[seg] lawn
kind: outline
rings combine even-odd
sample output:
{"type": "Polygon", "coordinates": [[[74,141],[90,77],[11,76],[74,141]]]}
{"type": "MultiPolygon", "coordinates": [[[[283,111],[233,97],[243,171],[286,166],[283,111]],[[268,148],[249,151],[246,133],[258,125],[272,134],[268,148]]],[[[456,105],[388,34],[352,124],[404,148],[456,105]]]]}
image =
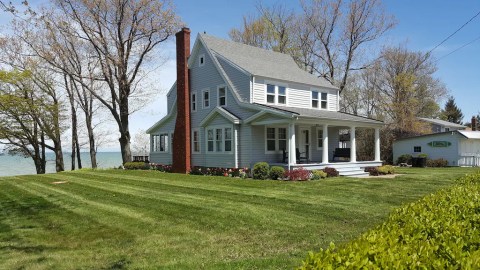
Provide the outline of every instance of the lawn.
{"type": "Polygon", "coordinates": [[[192,269],[291,268],[300,265],[307,252],[328,246],[331,241],[338,243],[350,240],[384,220],[392,209],[452,184],[455,178],[474,170],[466,168],[420,169],[399,169],[405,175],[392,179],[373,178],[369,179],[335,178],[319,181],[297,182],[242,180],[222,177],[189,176],[148,171],[124,171],[116,170],[84,171],[55,174],[0,178],[0,269],[171,269],[188,268],[192,269]]]}

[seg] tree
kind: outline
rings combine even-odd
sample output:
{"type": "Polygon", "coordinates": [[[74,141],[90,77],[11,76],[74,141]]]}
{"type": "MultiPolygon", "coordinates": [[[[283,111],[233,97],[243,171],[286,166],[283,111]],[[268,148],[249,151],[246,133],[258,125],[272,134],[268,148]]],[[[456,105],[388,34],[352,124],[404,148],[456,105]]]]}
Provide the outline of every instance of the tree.
{"type": "Polygon", "coordinates": [[[147,134],[145,130],[139,130],[135,135],[133,139],[133,143],[132,145],[133,151],[137,153],[137,154],[148,155],[149,151],[150,139],[149,135],[147,134]]]}
{"type": "MultiPolygon", "coordinates": [[[[90,52],[94,53],[99,65],[100,77],[96,78],[104,83],[108,90],[108,94],[96,92],[89,88],[93,96],[101,102],[110,112],[117,123],[120,135],[119,139],[123,162],[131,161],[129,117],[132,111],[130,98],[143,89],[138,84],[142,76],[143,67],[152,57],[157,47],[172,36],[180,26],[180,22],[175,14],[172,6],[169,1],[147,0],[101,0],[97,1],[85,0],[55,0],[56,6],[64,18],[64,22],[73,26],[64,29],[70,31],[64,34],[86,41],[90,52]]],[[[80,79],[76,81],[83,84],[80,79]]]]}
{"type": "Polygon", "coordinates": [[[464,116],[460,108],[458,108],[455,102],[454,96],[450,96],[447,101],[444,108],[441,113],[441,119],[446,120],[446,121],[458,124],[462,124],[462,121],[464,116]]]}

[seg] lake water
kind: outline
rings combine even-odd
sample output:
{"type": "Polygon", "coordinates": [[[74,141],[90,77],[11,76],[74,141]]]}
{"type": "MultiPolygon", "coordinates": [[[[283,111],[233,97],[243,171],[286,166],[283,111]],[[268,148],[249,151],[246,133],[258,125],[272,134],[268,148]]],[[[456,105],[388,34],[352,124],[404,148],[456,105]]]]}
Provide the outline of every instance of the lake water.
{"type": "MultiPolygon", "coordinates": [[[[19,156],[11,156],[7,154],[0,156],[0,176],[10,176],[32,174],[36,174],[35,166],[32,159],[19,156]]],[[[99,152],[97,155],[98,168],[112,168],[120,166],[122,163],[121,152],[99,152]]],[[[46,167],[46,173],[55,173],[55,157],[54,153],[46,153],[47,162],[46,167]]],[[[91,168],[90,156],[88,152],[81,152],[82,166],[84,168],[91,168]]],[[[70,170],[71,166],[71,159],[69,153],[64,153],[65,170],[70,170]]]]}

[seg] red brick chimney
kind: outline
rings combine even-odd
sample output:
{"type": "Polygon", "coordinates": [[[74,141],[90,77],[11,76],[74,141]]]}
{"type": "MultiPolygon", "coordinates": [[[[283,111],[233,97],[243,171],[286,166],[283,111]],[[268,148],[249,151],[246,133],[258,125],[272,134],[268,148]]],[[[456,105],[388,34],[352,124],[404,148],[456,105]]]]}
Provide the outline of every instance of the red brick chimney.
{"type": "Polygon", "coordinates": [[[477,129],[477,120],[475,116],[473,116],[471,121],[471,125],[472,131],[476,131],[477,129]]]}
{"type": "Polygon", "coordinates": [[[173,172],[180,173],[189,173],[191,166],[191,133],[190,110],[190,100],[188,59],[190,55],[190,28],[183,28],[180,32],[176,33],[176,50],[177,72],[177,114],[174,134],[173,139],[173,146],[172,150],[173,156],[173,172]]]}

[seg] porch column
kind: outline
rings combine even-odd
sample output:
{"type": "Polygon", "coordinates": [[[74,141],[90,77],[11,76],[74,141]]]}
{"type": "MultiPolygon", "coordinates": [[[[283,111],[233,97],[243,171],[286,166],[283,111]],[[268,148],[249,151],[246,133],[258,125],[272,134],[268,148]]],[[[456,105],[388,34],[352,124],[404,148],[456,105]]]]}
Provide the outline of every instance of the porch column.
{"type": "Polygon", "coordinates": [[[289,165],[292,165],[296,164],[296,152],[295,133],[295,124],[293,123],[289,123],[289,144],[288,159],[289,165]]]}
{"type": "Polygon", "coordinates": [[[323,126],[323,138],[322,145],[323,149],[322,154],[322,163],[327,163],[329,162],[328,157],[329,159],[329,154],[328,135],[328,126],[329,125],[325,124],[323,126]]]}
{"type": "Polygon", "coordinates": [[[351,144],[350,157],[350,162],[356,162],[356,143],[355,130],[355,126],[352,126],[350,129],[350,140],[351,144]]]}
{"type": "Polygon", "coordinates": [[[380,128],[375,128],[375,161],[381,161],[380,148],[380,128]]]}

